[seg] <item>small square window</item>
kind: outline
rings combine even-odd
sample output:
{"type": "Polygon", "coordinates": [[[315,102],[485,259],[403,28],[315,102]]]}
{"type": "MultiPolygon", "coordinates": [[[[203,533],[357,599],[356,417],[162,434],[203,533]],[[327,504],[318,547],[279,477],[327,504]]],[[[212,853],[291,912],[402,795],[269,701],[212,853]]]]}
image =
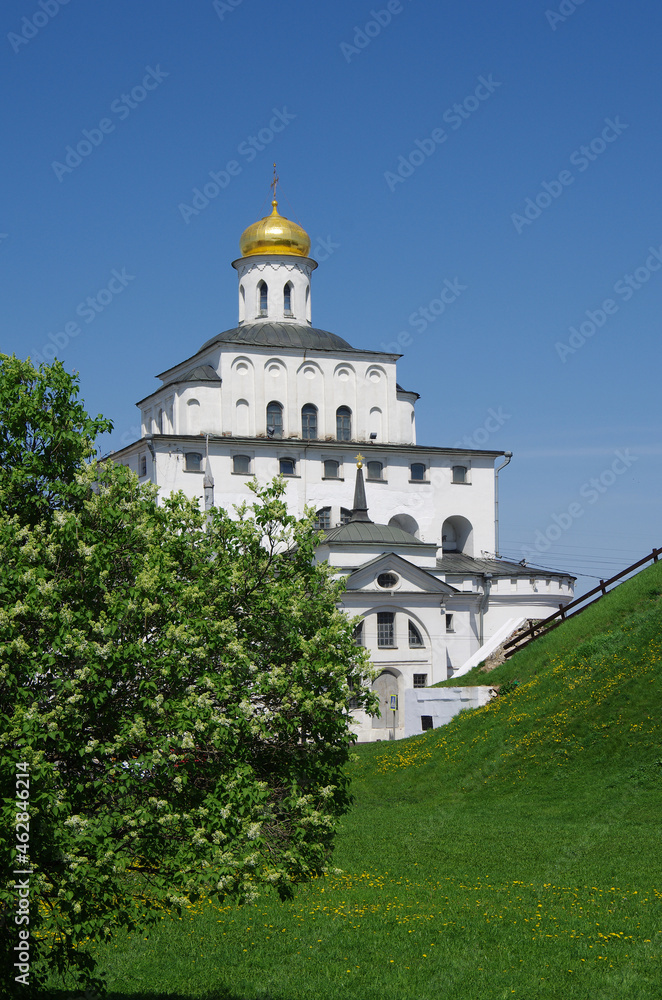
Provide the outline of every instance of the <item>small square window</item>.
{"type": "Polygon", "coordinates": [[[421,716],[421,730],[424,731],[433,730],[433,720],[432,716],[421,716]]]}
{"type": "Polygon", "coordinates": [[[235,455],[233,458],[233,473],[235,474],[250,475],[250,457],[243,455],[235,455]]]}
{"type": "Polygon", "coordinates": [[[413,674],[413,688],[425,688],[427,685],[427,674],[413,674]]]}
{"type": "Polygon", "coordinates": [[[445,622],[446,632],[454,632],[454,618],[453,614],[445,614],[445,622]]]}
{"type": "Polygon", "coordinates": [[[380,480],[383,478],[383,466],[381,462],[375,461],[369,461],[367,464],[367,479],[380,480]]]}
{"type": "Polygon", "coordinates": [[[323,465],[324,473],[324,478],[339,478],[339,462],[334,460],[325,460],[323,465]]]}
{"type": "Polygon", "coordinates": [[[295,475],[295,460],[288,458],[281,458],[279,461],[279,471],[281,475],[290,476],[295,475]]]}
{"type": "Polygon", "coordinates": [[[139,466],[140,470],[139,474],[141,478],[147,476],[147,461],[145,455],[140,455],[139,466]]]}
{"type": "Polygon", "coordinates": [[[202,456],[200,453],[186,453],[185,458],[185,465],[186,471],[193,472],[201,472],[202,456]]]}
{"type": "Polygon", "coordinates": [[[468,482],[467,473],[468,471],[466,466],[457,465],[459,466],[453,466],[452,471],[452,480],[453,484],[465,484],[468,482]]]}

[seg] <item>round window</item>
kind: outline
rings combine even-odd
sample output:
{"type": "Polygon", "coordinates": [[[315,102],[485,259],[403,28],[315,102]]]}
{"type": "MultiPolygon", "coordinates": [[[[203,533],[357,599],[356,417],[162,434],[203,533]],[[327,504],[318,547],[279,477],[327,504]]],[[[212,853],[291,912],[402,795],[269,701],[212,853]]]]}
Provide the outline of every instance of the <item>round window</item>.
{"type": "Polygon", "coordinates": [[[393,589],[397,584],[399,579],[397,575],[393,573],[382,573],[377,578],[378,587],[379,586],[385,589],[393,589]]]}

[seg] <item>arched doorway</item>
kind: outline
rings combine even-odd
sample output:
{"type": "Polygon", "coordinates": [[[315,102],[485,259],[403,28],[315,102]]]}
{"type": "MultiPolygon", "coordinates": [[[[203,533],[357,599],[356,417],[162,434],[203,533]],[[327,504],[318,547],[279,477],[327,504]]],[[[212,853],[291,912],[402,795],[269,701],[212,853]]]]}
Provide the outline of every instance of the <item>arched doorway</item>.
{"type": "Polygon", "coordinates": [[[373,683],[372,688],[378,694],[381,717],[373,716],[372,721],[372,728],[386,730],[400,727],[400,707],[394,712],[391,708],[391,698],[398,695],[398,677],[389,670],[382,672],[373,683]]]}

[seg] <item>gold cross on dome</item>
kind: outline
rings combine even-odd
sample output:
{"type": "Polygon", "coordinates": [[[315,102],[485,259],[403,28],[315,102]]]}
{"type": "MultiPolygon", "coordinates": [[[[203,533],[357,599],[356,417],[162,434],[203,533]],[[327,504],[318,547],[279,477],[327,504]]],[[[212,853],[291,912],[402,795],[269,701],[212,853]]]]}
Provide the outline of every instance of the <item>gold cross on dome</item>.
{"type": "Polygon", "coordinates": [[[357,469],[361,469],[363,465],[364,457],[360,453],[355,456],[357,464],[357,469]]]}
{"type": "Polygon", "coordinates": [[[276,170],[276,162],[273,165],[273,179],[270,185],[272,189],[272,199],[276,199],[276,187],[279,180],[276,170]]]}

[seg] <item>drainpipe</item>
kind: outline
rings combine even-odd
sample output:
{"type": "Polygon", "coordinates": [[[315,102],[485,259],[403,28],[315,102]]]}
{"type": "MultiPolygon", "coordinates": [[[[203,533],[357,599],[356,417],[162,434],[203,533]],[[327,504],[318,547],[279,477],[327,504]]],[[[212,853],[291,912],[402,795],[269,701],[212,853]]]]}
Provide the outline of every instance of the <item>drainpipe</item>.
{"type": "Polygon", "coordinates": [[[156,482],[156,457],[154,445],[153,440],[153,435],[150,435],[145,438],[146,443],[152,459],[152,467],[150,479],[151,482],[156,482]]]}
{"type": "Polygon", "coordinates": [[[499,481],[498,477],[500,472],[509,464],[512,458],[512,452],[506,451],[504,454],[506,461],[499,467],[495,469],[495,557],[499,559],[499,481]]]}
{"type": "Polygon", "coordinates": [[[486,573],[483,575],[484,579],[484,591],[479,608],[479,648],[482,647],[484,640],[484,628],[483,624],[484,618],[484,611],[486,610],[489,600],[492,576],[494,576],[490,573],[486,573]]]}

